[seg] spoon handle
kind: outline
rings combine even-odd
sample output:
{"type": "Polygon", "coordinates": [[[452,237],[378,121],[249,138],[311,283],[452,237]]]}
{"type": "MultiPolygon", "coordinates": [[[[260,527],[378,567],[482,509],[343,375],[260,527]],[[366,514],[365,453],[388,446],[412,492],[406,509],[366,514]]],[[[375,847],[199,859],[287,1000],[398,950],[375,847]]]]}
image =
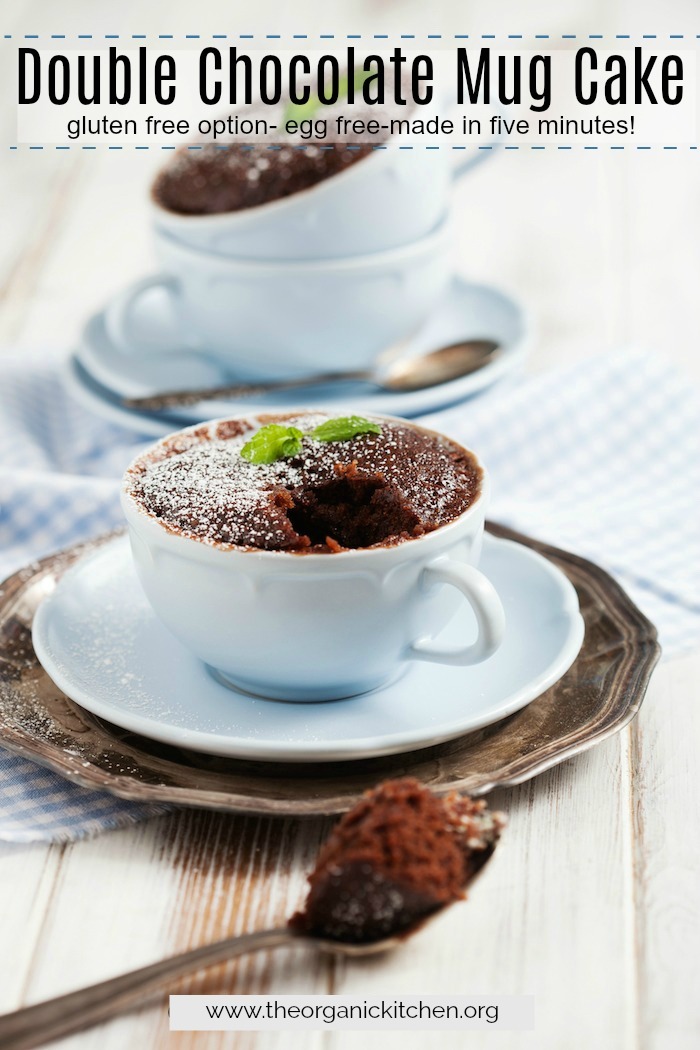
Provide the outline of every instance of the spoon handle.
{"type": "Polygon", "coordinates": [[[73,992],[0,1016],[0,1046],[5,1050],[28,1050],[104,1021],[149,999],[156,993],[163,991],[176,979],[247,953],[280,946],[300,939],[284,927],[230,938],[197,948],[73,992]]]}
{"type": "Polygon", "coordinates": [[[339,373],[326,373],[283,380],[273,380],[254,383],[233,384],[201,389],[174,391],[141,397],[123,399],[122,404],[128,408],[146,411],[156,411],[195,404],[201,400],[213,398],[239,398],[257,395],[275,391],[290,390],[341,381],[373,381],[373,373],[366,371],[350,371],[339,373]]]}

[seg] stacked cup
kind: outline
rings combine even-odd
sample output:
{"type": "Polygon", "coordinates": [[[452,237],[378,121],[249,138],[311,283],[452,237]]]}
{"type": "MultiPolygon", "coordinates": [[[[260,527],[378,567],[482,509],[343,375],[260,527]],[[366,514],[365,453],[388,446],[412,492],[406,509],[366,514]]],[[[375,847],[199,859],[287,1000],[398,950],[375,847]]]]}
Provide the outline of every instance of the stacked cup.
{"type": "Polygon", "coordinates": [[[169,347],[150,344],[139,347],[135,320],[142,297],[155,287],[168,294],[182,339],[182,346],[215,357],[230,374],[245,380],[271,379],[370,368],[382,352],[412,335],[435,307],[451,276],[448,207],[452,171],[448,152],[419,149],[406,154],[392,146],[366,154],[340,172],[291,195],[237,211],[187,215],[170,209],[153,196],[153,217],[156,249],[161,271],[138,282],[115,301],[109,312],[109,328],[122,349],[164,353],[169,347]]]}

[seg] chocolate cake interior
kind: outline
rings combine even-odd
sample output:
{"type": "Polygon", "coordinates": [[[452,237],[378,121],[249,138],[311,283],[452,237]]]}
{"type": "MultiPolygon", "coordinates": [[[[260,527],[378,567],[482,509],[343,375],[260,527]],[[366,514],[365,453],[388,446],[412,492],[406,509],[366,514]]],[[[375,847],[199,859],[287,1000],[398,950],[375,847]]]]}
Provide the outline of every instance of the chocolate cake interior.
{"type": "Polygon", "coordinates": [[[347,473],[336,480],[301,491],[287,512],[288,519],[299,537],[308,539],[310,546],[324,545],[330,539],[343,548],[361,548],[383,543],[392,536],[411,535],[419,523],[419,518],[402,500],[400,492],[388,484],[382,476],[360,477],[347,473]]]}

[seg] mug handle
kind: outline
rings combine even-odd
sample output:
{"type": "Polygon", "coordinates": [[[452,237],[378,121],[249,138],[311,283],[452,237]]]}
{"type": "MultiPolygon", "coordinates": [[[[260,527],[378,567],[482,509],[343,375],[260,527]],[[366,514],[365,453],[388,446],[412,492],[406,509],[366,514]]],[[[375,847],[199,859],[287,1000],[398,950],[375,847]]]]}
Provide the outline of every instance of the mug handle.
{"type": "Polygon", "coordinates": [[[453,562],[437,562],[424,567],[422,581],[425,585],[434,582],[448,584],[457,588],[469,603],[476,617],[478,632],[476,641],[466,646],[440,646],[427,639],[419,639],[409,649],[408,658],[457,666],[466,666],[481,662],[493,654],[501,644],[505,631],[505,613],[500,599],[492,583],[478,570],[471,566],[453,562]]]}
{"type": "Polygon", "coordinates": [[[494,138],[489,143],[484,146],[478,147],[474,154],[462,154],[461,151],[453,151],[452,177],[455,181],[463,176],[466,172],[471,170],[489,158],[501,145],[501,138],[494,138]]]}
{"type": "Polygon", "coordinates": [[[167,343],[141,343],[132,336],[133,310],[145,292],[158,288],[165,290],[174,301],[178,292],[178,283],[171,275],[164,273],[156,273],[136,281],[114,299],[107,309],[105,316],[105,325],[109,339],[122,351],[128,353],[138,352],[149,355],[172,351],[172,347],[167,343]]]}
{"type": "MultiPolygon", "coordinates": [[[[502,146],[504,138],[503,133],[499,133],[482,147],[477,147],[476,152],[472,154],[467,151],[453,151],[452,177],[454,182],[460,178],[468,171],[482,163],[490,157],[502,146]]],[[[496,115],[503,115],[503,106],[492,106],[496,115]]]]}

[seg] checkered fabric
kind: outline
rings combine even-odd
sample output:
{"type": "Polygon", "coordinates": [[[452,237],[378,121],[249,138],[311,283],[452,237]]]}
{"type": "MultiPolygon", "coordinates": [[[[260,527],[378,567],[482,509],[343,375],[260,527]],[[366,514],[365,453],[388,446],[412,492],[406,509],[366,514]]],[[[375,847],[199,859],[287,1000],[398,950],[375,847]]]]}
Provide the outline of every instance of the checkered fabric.
{"type": "MultiPolygon", "coordinates": [[[[511,388],[497,387],[478,398],[425,418],[425,422],[452,435],[478,450],[492,475],[492,518],[597,561],[615,575],[659,629],[666,656],[700,644],[700,536],[697,499],[700,488],[700,418],[697,394],[678,373],[654,357],[632,353],[620,353],[526,379],[511,388]]],[[[64,390],[55,366],[28,366],[3,365],[0,377],[0,578],[36,557],[119,525],[118,479],[127,463],[150,440],[97,419],[80,407],[64,390]]],[[[0,840],[19,842],[67,840],[138,820],[163,808],[137,805],[83,789],[0,748],[0,840]]]]}
{"type": "Polygon", "coordinates": [[[458,406],[424,420],[476,449],[492,475],[492,519],[593,560],[610,572],[657,627],[665,657],[700,646],[700,395],[683,376],[654,356],[623,352],[531,378],[502,396],[497,389],[465,406],[458,406]]]}
{"type": "Polygon", "coordinates": [[[65,842],[129,824],[147,817],[166,812],[169,807],[125,802],[110,794],[81,787],[28,760],[0,748],[0,842],[28,843],[40,841],[65,842]]]}
{"type": "MultiPolygon", "coordinates": [[[[55,550],[114,528],[122,522],[118,497],[119,477],[132,457],[151,440],[103,422],[85,411],[65,392],[57,367],[25,362],[20,366],[3,364],[0,370],[0,501],[0,580],[23,565],[55,550]]],[[[83,788],[34,763],[0,748],[0,841],[22,843],[41,841],[68,841],[134,822],[164,811],[166,807],[124,802],[112,795],[83,788]]]]}

